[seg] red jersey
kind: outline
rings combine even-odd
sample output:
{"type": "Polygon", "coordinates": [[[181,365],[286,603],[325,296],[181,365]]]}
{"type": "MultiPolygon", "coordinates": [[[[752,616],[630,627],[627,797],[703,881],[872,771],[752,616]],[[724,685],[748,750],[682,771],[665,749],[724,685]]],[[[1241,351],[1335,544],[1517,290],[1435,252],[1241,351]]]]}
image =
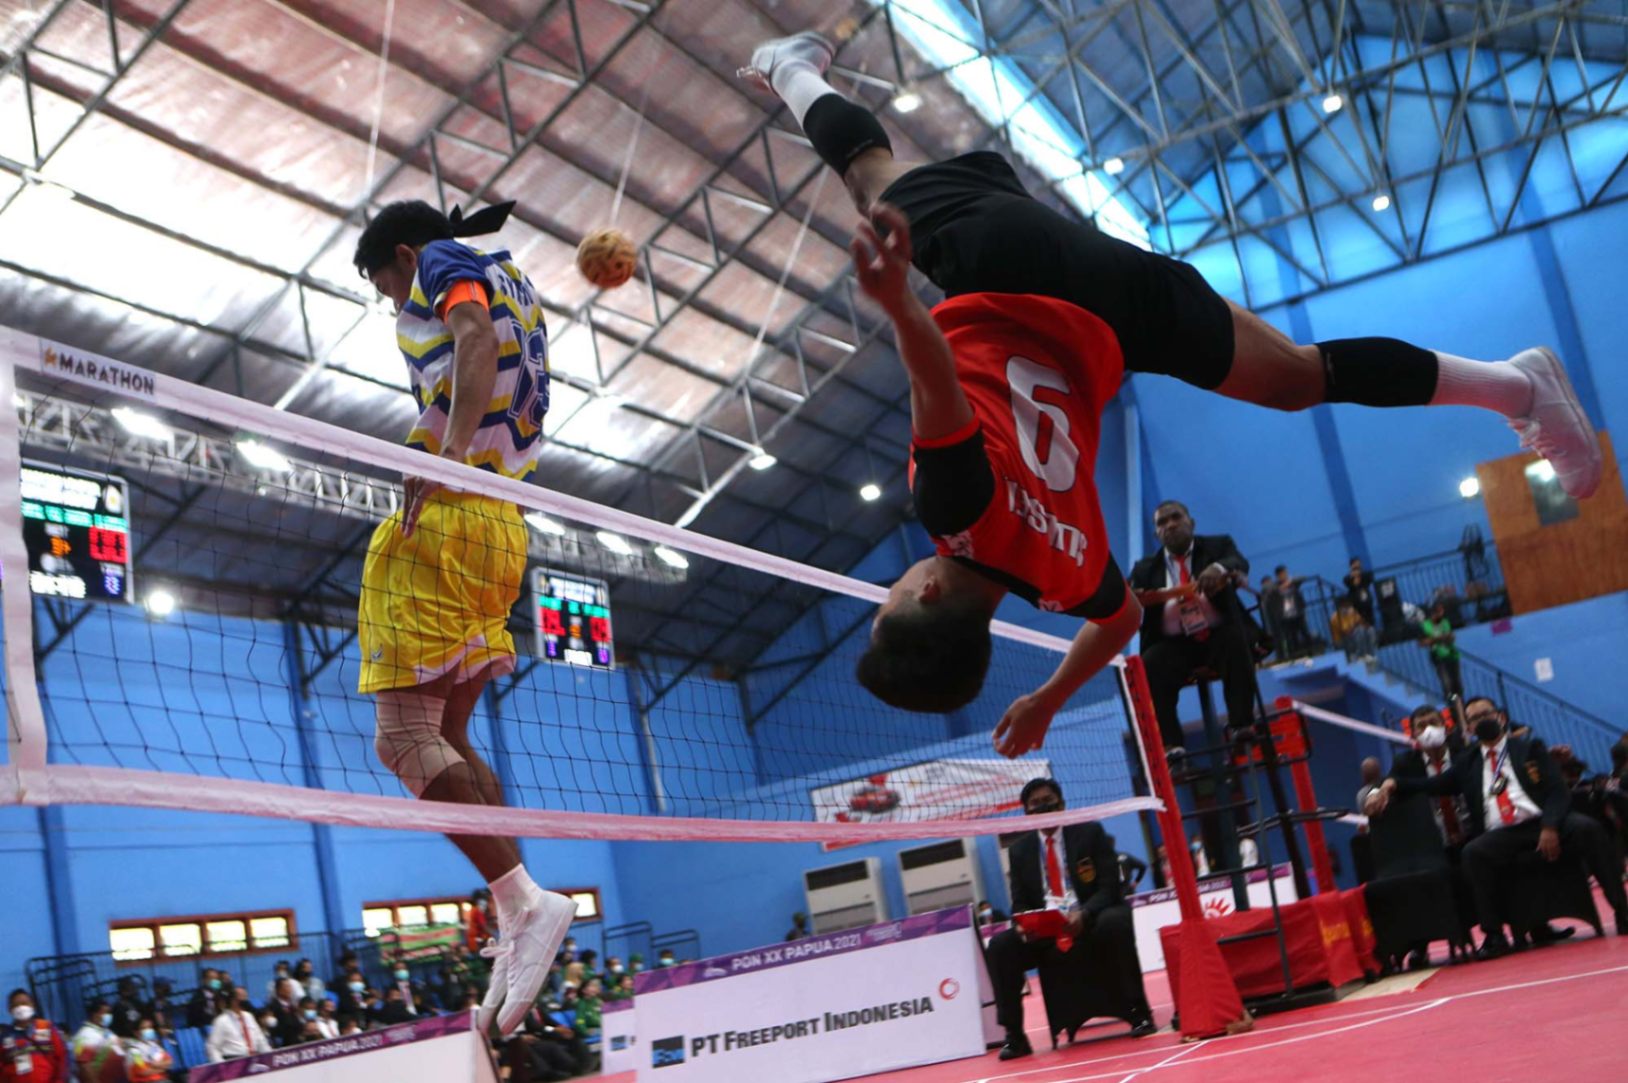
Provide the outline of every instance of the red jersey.
{"type": "Polygon", "coordinates": [[[931,313],[953,349],[958,380],[976,418],[963,430],[940,439],[913,441],[911,483],[919,514],[941,555],[958,559],[1002,583],[1043,610],[1075,613],[1102,622],[1116,615],[1127,597],[1122,574],[1111,556],[1094,478],[1101,414],[1122,383],[1123,359],[1116,336],[1104,321],[1084,309],[1053,297],[979,292],[946,299],[931,313]]]}
{"type": "Polygon", "coordinates": [[[25,1024],[13,1024],[0,1031],[0,1083],[62,1083],[70,1078],[68,1047],[60,1032],[47,1020],[37,1018],[25,1024]]]}

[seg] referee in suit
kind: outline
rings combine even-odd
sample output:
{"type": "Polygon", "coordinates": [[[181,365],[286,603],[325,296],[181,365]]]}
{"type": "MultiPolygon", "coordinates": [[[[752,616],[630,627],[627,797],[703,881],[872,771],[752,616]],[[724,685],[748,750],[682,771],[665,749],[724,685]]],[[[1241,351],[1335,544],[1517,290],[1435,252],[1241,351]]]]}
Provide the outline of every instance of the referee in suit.
{"type": "MultiPolygon", "coordinates": [[[[1022,994],[1027,971],[1044,963],[1067,962],[1080,982],[1096,982],[1097,1001],[1118,1005],[1136,1038],[1152,1034],[1156,1029],[1144,990],[1129,906],[1125,902],[1113,840],[1099,823],[1089,822],[1029,833],[1012,844],[1009,851],[1009,886],[1013,913],[1055,908],[1066,915],[1072,942],[1065,953],[1053,940],[1030,940],[1016,926],[993,937],[986,950],[998,1018],[1007,1035],[999,1059],[1003,1061],[1034,1052],[1024,1032],[1022,994]]],[[[1037,778],[1027,782],[1020,795],[1026,814],[1038,815],[1060,811],[1065,807],[1060,785],[1051,778],[1037,778]]]]}
{"type": "Polygon", "coordinates": [[[1484,937],[1478,958],[1495,958],[1513,950],[1503,932],[1498,892],[1520,853],[1535,849],[1547,860],[1556,861],[1564,852],[1575,853],[1594,876],[1612,909],[1618,935],[1628,935],[1628,903],[1621,872],[1599,823],[1571,810],[1571,796],[1546,746],[1540,739],[1510,735],[1506,714],[1488,697],[1472,697],[1465,705],[1465,720],[1477,742],[1455,759],[1451,769],[1427,778],[1398,773],[1395,768],[1379,790],[1378,811],[1382,813],[1394,794],[1427,793],[1438,797],[1462,794],[1468,814],[1468,841],[1461,854],[1462,867],[1471,887],[1484,937]]]}
{"type": "Polygon", "coordinates": [[[1167,751],[1181,749],[1185,744],[1177,709],[1180,690],[1198,667],[1207,666],[1220,674],[1230,725],[1245,726],[1253,719],[1254,685],[1251,628],[1235,595],[1234,576],[1249,572],[1249,564],[1228,535],[1194,535],[1194,523],[1184,503],[1169,499],[1155,508],[1154,527],[1161,544],[1159,550],[1135,563],[1128,581],[1143,609],[1140,645],[1158,723],[1167,751]]]}

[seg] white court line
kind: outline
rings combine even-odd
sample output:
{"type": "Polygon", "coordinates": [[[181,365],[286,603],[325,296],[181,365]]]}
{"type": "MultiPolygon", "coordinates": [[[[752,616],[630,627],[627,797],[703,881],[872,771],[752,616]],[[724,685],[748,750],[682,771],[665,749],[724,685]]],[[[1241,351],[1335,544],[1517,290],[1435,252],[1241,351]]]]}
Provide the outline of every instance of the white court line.
{"type": "Polygon", "coordinates": [[[1181,1046],[1172,1055],[1152,1065],[1134,1071],[1122,1078],[1118,1083],[1129,1083],[1138,1076],[1169,1065],[1187,1054],[1202,1047],[1206,1043],[1201,1042],[1181,1046]]]}
{"type": "MultiPolygon", "coordinates": [[[[1208,1039],[1184,1047],[1184,1051],[1195,1050],[1220,1042],[1231,1042],[1288,1030],[1316,1026],[1379,1015],[1385,1018],[1367,1019],[1359,1025],[1339,1027],[1335,1030],[1217,1053],[1203,1060],[1217,1059],[1298,1042],[1317,1039],[1406,1016],[1458,1000],[1613,974],[1628,972],[1628,964],[1550,978],[1538,979],[1449,995],[1399,1011],[1395,1005],[1348,1013],[1341,1013],[1334,1017],[1285,1023],[1265,1030],[1208,1039]]],[[[1161,1046],[1142,1050],[1132,1050],[1067,1064],[1033,1068],[990,1076],[969,1078],[963,1083],[990,1083],[1052,1073],[1146,1055],[1157,1055],[1169,1048],[1161,1046]]],[[[1048,1080],[1044,1083],[1083,1083],[1116,1075],[1122,1068],[1110,1072],[1048,1080]]],[[[1144,1073],[1160,1065],[1151,1065],[1138,1071],[1144,1073]]]]}

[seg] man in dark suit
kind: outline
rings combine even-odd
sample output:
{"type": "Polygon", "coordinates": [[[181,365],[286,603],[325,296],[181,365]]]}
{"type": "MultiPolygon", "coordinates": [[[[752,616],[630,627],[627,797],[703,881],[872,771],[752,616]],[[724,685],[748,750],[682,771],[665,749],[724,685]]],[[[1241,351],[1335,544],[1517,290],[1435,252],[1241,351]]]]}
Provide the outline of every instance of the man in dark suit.
{"type": "Polygon", "coordinates": [[[1253,664],[1250,642],[1253,630],[1235,596],[1234,574],[1247,574],[1249,565],[1228,535],[1196,536],[1190,513],[1180,501],[1169,500],[1155,509],[1154,528],[1161,542],[1160,550],[1136,563],[1128,580],[1143,608],[1140,646],[1160,730],[1167,750],[1182,749],[1184,742],[1177,706],[1181,688],[1197,668],[1208,666],[1221,676],[1230,725],[1246,725],[1253,719],[1253,664]]]}
{"type": "Polygon", "coordinates": [[[1468,818],[1467,838],[1461,858],[1485,936],[1477,957],[1494,959],[1512,949],[1503,932],[1498,903],[1498,887],[1521,852],[1535,849],[1552,862],[1565,852],[1577,854],[1595,878],[1613,911],[1618,935],[1628,935],[1628,895],[1624,889],[1620,867],[1614,867],[1608,841],[1597,823],[1571,810],[1569,792],[1545,744],[1537,738],[1509,735],[1507,715],[1488,697],[1474,697],[1465,706],[1465,721],[1477,741],[1454,761],[1451,769],[1429,778],[1392,773],[1379,790],[1377,800],[1381,813],[1393,794],[1426,793],[1438,796],[1462,795],[1468,818]]]}
{"type": "MultiPolygon", "coordinates": [[[[1014,914],[1049,909],[1064,913],[1068,930],[1057,939],[1031,939],[1016,927],[992,937],[986,951],[999,1022],[1007,1034],[999,1059],[1007,1060],[1033,1053],[1023,1028],[1022,992],[1027,971],[1048,961],[1066,959],[1079,980],[1101,983],[1102,1000],[1120,1004],[1136,1038],[1154,1033],[1155,1026],[1144,990],[1129,906],[1125,905],[1113,841],[1100,824],[1091,822],[1032,832],[1015,841],[1009,849],[1010,895],[1014,914]],[[1071,940],[1065,952],[1059,939],[1071,940]]],[[[1066,806],[1058,782],[1041,777],[1026,783],[1020,798],[1027,814],[1036,815],[1060,811],[1066,806]]]]}

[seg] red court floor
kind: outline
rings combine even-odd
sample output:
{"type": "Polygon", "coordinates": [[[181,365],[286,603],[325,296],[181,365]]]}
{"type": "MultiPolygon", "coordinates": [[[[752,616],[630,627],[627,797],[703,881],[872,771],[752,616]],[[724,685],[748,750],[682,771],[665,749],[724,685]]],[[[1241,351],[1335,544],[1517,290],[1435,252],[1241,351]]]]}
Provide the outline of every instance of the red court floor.
{"type": "MultiPolygon", "coordinates": [[[[1347,999],[1328,1005],[1261,1017],[1250,1034],[1185,1044],[1168,1027],[1171,1000],[1163,973],[1148,975],[1148,993],[1163,1031],[1140,1041],[1124,1038],[1122,1024],[1087,1028],[1073,1046],[1050,1052],[1038,996],[1027,999],[1035,1056],[1002,1063],[994,1055],[865,1077],[873,1083],[1201,1083],[1253,1083],[1400,1080],[1405,1083],[1444,1078],[1471,1083],[1544,1083],[1553,1079],[1624,1079],[1624,1041],[1628,1036],[1628,937],[1612,936],[1609,918],[1604,939],[1583,928],[1573,941],[1488,962],[1439,967],[1415,988],[1388,994],[1349,997],[1360,985],[1346,987],[1347,999]]],[[[612,1078],[632,1083],[632,1073],[612,1078]]]]}

